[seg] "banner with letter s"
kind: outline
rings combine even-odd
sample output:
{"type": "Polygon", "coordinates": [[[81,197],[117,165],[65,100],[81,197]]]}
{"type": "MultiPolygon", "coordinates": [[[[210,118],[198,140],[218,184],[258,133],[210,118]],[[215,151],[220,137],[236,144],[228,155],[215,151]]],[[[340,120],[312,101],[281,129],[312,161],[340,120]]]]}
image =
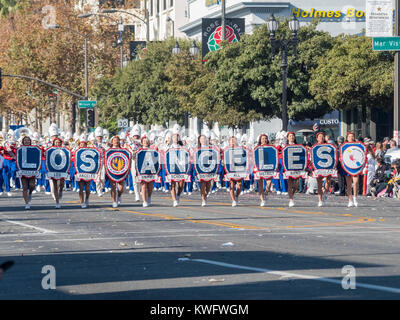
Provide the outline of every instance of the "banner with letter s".
{"type": "Polygon", "coordinates": [[[166,151],[164,159],[164,165],[166,173],[167,173],[166,178],[166,182],[170,182],[172,181],[176,182],[181,181],[190,182],[190,175],[188,174],[190,169],[190,154],[188,150],[184,148],[171,148],[166,151]]]}
{"type": "Polygon", "coordinates": [[[74,164],[76,172],[75,176],[77,180],[82,180],[87,181],[94,180],[98,179],[98,175],[100,170],[101,156],[101,152],[95,148],[87,148],[79,148],[75,153],[75,160],[74,164]]]}
{"type": "Polygon", "coordinates": [[[70,180],[70,176],[69,175],[71,163],[70,150],[66,148],[58,147],[51,147],[46,150],[46,159],[45,164],[47,172],[46,177],[48,179],[52,178],[57,180],[64,179],[70,180]]]}
{"type": "Polygon", "coordinates": [[[345,172],[352,176],[361,174],[364,168],[367,161],[367,154],[366,147],[363,143],[359,142],[355,142],[353,143],[344,143],[339,147],[341,165],[345,172]]]}
{"type": "Polygon", "coordinates": [[[114,182],[120,182],[126,179],[130,171],[131,165],[131,160],[132,156],[130,152],[126,149],[122,148],[109,148],[105,153],[105,167],[107,176],[114,182]]]}
{"type": "Polygon", "coordinates": [[[318,177],[337,177],[337,162],[338,164],[337,149],[335,145],[329,144],[315,144],[311,149],[311,164],[314,170],[313,173],[313,177],[317,178],[318,177]]]}
{"type": "Polygon", "coordinates": [[[301,177],[305,179],[307,176],[306,168],[308,163],[307,154],[307,149],[302,145],[288,145],[282,150],[283,158],[283,166],[284,170],[283,175],[284,179],[292,178],[297,179],[301,177]]]}
{"type": "Polygon", "coordinates": [[[224,181],[237,180],[235,181],[242,180],[250,180],[250,174],[251,158],[250,160],[251,153],[247,148],[239,146],[234,148],[230,147],[226,148],[223,152],[223,157],[224,161],[223,163],[225,171],[224,181]]]}
{"type": "Polygon", "coordinates": [[[42,162],[42,153],[41,149],[37,146],[22,146],[17,149],[17,163],[16,161],[18,171],[16,172],[17,177],[23,177],[32,178],[32,177],[39,178],[41,175],[41,171],[40,173],[42,162]]]}
{"type": "Polygon", "coordinates": [[[153,149],[142,148],[137,151],[135,156],[136,174],[137,172],[136,182],[150,182],[154,181],[159,183],[161,181],[160,178],[159,173],[161,169],[161,155],[157,150],[153,149]]]}
{"type": "Polygon", "coordinates": [[[197,177],[199,181],[210,181],[214,180],[215,181],[219,180],[219,175],[218,173],[220,165],[220,150],[216,147],[205,147],[201,148],[194,149],[193,158],[194,166],[197,177]]]}
{"type": "Polygon", "coordinates": [[[254,179],[258,180],[263,179],[279,179],[279,173],[278,169],[279,161],[279,154],[278,149],[274,146],[258,146],[254,148],[253,153],[254,166],[256,170],[254,175],[254,179]]]}

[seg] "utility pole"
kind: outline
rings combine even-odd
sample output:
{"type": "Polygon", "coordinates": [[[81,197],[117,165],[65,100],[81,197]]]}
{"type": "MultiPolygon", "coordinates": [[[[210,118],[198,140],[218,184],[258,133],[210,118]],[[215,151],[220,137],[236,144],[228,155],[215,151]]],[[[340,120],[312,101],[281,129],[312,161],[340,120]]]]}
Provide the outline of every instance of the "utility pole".
{"type": "MultiPolygon", "coordinates": [[[[395,77],[394,92],[394,107],[393,114],[394,118],[393,129],[394,130],[393,137],[396,141],[398,145],[399,144],[400,116],[399,110],[400,94],[400,55],[400,51],[395,51],[395,72],[394,79],[395,77]]],[[[400,0],[395,0],[395,35],[396,37],[400,36],[399,14],[400,6],[400,0]]]]}
{"type": "Polygon", "coordinates": [[[222,40],[223,42],[226,38],[226,29],[225,25],[226,25],[225,21],[226,9],[226,0],[221,0],[221,10],[222,10],[221,14],[221,18],[222,36],[222,40]]]}

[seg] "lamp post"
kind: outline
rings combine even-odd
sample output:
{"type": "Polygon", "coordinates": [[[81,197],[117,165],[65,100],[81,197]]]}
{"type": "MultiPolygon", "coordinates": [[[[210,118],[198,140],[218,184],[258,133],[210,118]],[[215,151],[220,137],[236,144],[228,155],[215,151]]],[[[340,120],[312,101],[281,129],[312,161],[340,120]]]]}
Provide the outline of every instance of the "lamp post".
{"type": "Polygon", "coordinates": [[[294,52],[294,56],[297,57],[297,43],[298,45],[297,33],[300,27],[299,22],[294,15],[292,17],[289,22],[289,28],[292,34],[292,39],[285,39],[285,36],[283,34],[282,39],[276,39],[275,35],[278,28],[279,27],[278,22],[272,13],[267,22],[267,27],[270,33],[271,48],[273,57],[280,48],[281,54],[281,59],[282,81],[283,82],[282,89],[283,89],[282,96],[282,118],[283,130],[287,132],[288,126],[287,97],[287,82],[288,64],[287,60],[288,50],[289,46],[293,46],[294,52]]]}
{"type": "MultiPolygon", "coordinates": [[[[118,23],[119,31],[122,32],[123,32],[123,21],[121,16],[120,21],[117,20],[106,15],[94,13],[83,13],[85,14],[80,14],[76,17],[81,18],[88,18],[92,16],[96,16],[103,17],[109,19],[114,22],[118,23]]],[[[120,48],[120,68],[122,69],[124,65],[123,56],[123,43],[122,38],[120,44],[119,42],[120,48]]]]}
{"type": "Polygon", "coordinates": [[[114,9],[110,9],[102,10],[101,13],[105,14],[118,13],[122,13],[130,15],[138,19],[143,22],[146,26],[146,41],[148,42],[150,41],[149,30],[149,13],[147,7],[147,1],[145,0],[145,17],[144,19],[132,13],[125,11],[114,9]]]}

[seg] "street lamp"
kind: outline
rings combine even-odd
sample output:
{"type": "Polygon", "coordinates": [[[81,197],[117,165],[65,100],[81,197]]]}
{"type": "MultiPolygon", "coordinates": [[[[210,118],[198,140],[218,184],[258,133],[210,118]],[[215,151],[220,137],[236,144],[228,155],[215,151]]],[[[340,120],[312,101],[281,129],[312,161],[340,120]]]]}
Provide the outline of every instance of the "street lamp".
{"type": "MultiPolygon", "coordinates": [[[[94,13],[89,13],[91,12],[87,13],[80,14],[76,17],[81,18],[88,18],[92,16],[98,16],[103,17],[109,19],[114,22],[118,23],[120,33],[121,32],[123,32],[123,25],[122,16],[119,21],[110,17],[106,15],[94,13]]],[[[120,68],[122,69],[124,65],[123,56],[123,42],[121,37],[121,42],[117,43],[120,45],[120,68]]]]}
{"type": "Polygon", "coordinates": [[[288,64],[287,60],[288,50],[289,46],[293,46],[294,52],[294,57],[297,58],[297,43],[298,45],[297,33],[300,27],[299,22],[294,15],[292,17],[289,22],[289,28],[292,34],[292,39],[285,39],[285,35],[282,36],[282,39],[276,39],[275,34],[279,27],[278,22],[272,13],[267,22],[267,27],[270,33],[271,50],[273,57],[280,48],[281,52],[281,64],[283,85],[282,100],[282,116],[283,130],[287,132],[288,126],[287,97],[287,82],[288,64]]]}
{"type": "Polygon", "coordinates": [[[145,17],[144,19],[132,13],[125,11],[114,9],[110,9],[102,10],[101,13],[106,14],[118,13],[122,13],[130,15],[138,19],[143,22],[146,26],[146,41],[148,42],[150,41],[149,36],[149,30],[150,32],[149,25],[150,25],[149,20],[149,15],[147,7],[147,2],[146,0],[144,1],[145,5],[145,17]]]}
{"type": "Polygon", "coordinates": [[[189,50],[189,51],[193,57],[197,57],[198,56],[200,51],[195,42],[195,41],[194,39],[192,45],[189,50]]]}
{"type": "Polygon", "coordinates": [[[175,55],[177,55],[181,53],[181,49],[179,45],[178,41],[176,41],[175,45],[172,50],[172,54],[175,55]]]}

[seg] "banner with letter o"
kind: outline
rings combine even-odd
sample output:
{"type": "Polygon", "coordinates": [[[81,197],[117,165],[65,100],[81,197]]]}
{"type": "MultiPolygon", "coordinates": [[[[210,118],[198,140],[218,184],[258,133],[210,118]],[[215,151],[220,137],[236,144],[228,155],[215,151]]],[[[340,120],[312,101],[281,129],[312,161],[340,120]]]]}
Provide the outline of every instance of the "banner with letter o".
{"type": "Polygon", "coordinates": [[[247,148],[239,146],[241,147],[233,147],[235,148],[229,147],[223,150],[223,157],[224,161],[223,162],[225,173],[224,180],[227,181],[233,180],[237,181],[242,180],[250,180],[250,173],[251,159],[250,160],[251,153],[247,148]]]}
{"type": "Polygon", "coordinates": [[[161,181],[160,178],[159,173],[161,169],[161,156],[159,152],[154,149],[142,148],[137,151],[135,157],[135,163],[137,176],[136,177],[136,182],[150,182],[154,181],[159,183],[161,181]]]}
{"type": "Polygon", "coordinates": [[[276,147],[271,145],[272,146],[258,146],[254,148],[253,152],[253,156],[254,166],[256,170],[254,176],[254,180],[267,179],[279,179],[279,152],[276,147]]]}
{"type": "Polygon", "coordinates": [[[339,147],[341,165],[345,172],[352,176],[361,174],[364,168],[367,161],[367,154],[366,147],[363,143],[357,142],[352,143],[344,143],[339,147]]]}
{"type": "Polygon", "coordinates": [[[284,170],[283,175],[284,179],[292,178],[297,179],[301,177],[305,179],[307,176],[306,170],[308,162],[307,153],[307,149],[302,145],[288,145],[282,150],[283,158],[283,166],[284,170]]]}
{"type": "Polygon", "coordinates": [[[76,150],[75,155],[75,160],[74,164],[76,173],[75,176],[77,180],[89,181],[92,180],[97,180],[100,169],[101,157],[101,152],[95,148],[88,147],[86,148],[80,148],[76,150]]]}
{"type": "Polygon", "coordinates": [[[39,178],[41,175],[41,171],[40,173],[42,162],[42,153],[41,149],[37,146],[22,146],[17,149],[17,160],[16,162],[18,171],[16,172],[17,177],[21,177],[32,178],[32,177],[39,178]]]}
{"type": "Polygon", "coordinates": [[[109,148],[105,153],[105,165],[106,173],[110,180],[114,182],[120,182],[126,179],[130,171],[131,165],[131,159],[132,155],[127,149],[121,148],[109,148]]]}
{"type": "Polygon", "coordinates": [[[184,148],[171,148],[166,151],[164,159],[164,167],[167,174],[166,177],[166,182],[170,182],[175,181],[173,182],[183,181],[190,182],[190,175],[188,174],[190,169],[190,154],[188,150],[184,148]]]}
{"type": "Polygon", "coordinates": [[[216,147],[201,147],[203,148],[198,148],[194,150],[193,155],[193,159],[194,167],[198,181],[215,181],[219,180],[219,175],[218,173],[220,165],[220,150],[216,147]]]}
{"type": "Polygon", "coordinates": [[[51,147],[46,150],[46,159],[45,164],[47,172],[46,177],[48,179],[57,179],[55,180],[65,179],[69,180],[70,178],[69,174],[70,170],[71,163],[70,150],[66,148],[60,147],[51,147]]]}
{"type": "Polygon", "coordinates": [[[311,149],[311,164],[314,170],[313,173],[313,177],[317,178],[318,177],[337,177],[338,172],[337,171],[337,165],[338,161],[337,150],[336,146],[329,144],[315,144],[311,149]]]}

